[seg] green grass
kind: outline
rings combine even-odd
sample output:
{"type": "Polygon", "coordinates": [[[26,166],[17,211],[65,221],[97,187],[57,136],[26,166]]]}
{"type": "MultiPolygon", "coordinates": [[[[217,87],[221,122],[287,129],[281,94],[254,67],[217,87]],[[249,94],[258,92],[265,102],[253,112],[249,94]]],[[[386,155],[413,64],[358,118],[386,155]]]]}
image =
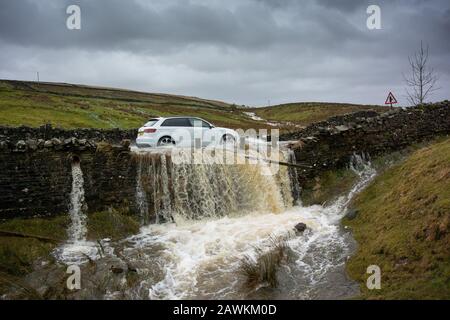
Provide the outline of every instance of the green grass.
{"type": "Polygon", "coordinates": [[[55,126],[66,128],[136,128],[140,126],[151,117],[187,115],[202,117],[218,125],[226,125],[233,128],[257,128],[264,127],[264,125],[245,116],[234,107],[222,102],[206,100],[192,97],[185,97],[173,95],[155,94],[144,93],[122,90],[60,84],[49,84],[15,81],[0,81],[0,125],[15,126],[24,125],[36,127],[46,123],[51,123],[55,126]]]}
{"type": "Polygon", "coordinates": [[[100,212],[89,215],[88,220],[88,239],[94,240],[98,239],[109,238],[113,240],[119,240],[125,238],[130,235],[138,233],[140,226],[136,217],[113,210],[110,212],[100,212]]]}
{"type": "MultiPolygon", "coordinates": [[[[67,238],[67,229],[71,221],[66,214],[52,218],[14,219],[0,223],[0,231],[6,231],[48,238],[58,240],[55,242],[47,242],[32,238],[7,237],[0,235],[0,295],[6,290],[11,283],[20,283],[19,279],[33,270],[34,263],[42,259],[53,263],[54,260],[51,254],[58,244],[64,242],[67,238]]],[[[138,233],[139,229],[139,223],[134,217],[114,210],[110,212],[101,212],[89,214],[87,221],[88,233],[87,239],[95,241],[99,239],[108,238],[115,240],[120,240],[130,235],[138,233]]]]}
{"type": "Polygon", "coordinates": [[[450,139],[447,139],[417,150],[405,160],[381,173],[369,187],[356,197],[354,205],[358,212],[354,220],[344,220],[344,224],[350,226],[359,247],[355,255],[348,261],[347,268],[350,276],[361,283],[362,298],[375,299],[450,299],[450,139]],[[379,265],[382,273],[381,290],[368,290],[365,285],[368,276],[365,271],[369,265],[379,265]]]}
{"type": "Polygon", "coordinates": [[[359,111],[372,110],[380,112],[384,112],[390,109],[385,107],[368,105],[341,104],[335,103],[314,103],[297,103],[285,104],[276,106],[252,109],[251,111],[256,113],[261,118],[272,121],[280,121],[291,122],[300,125],[306,126],[312,123],[322,121],[327,119],[330,117],[359,111]]]}
{"type": "MultiPolygon", "coordinates": [[[[336,200],[339,197],[347,194],[358,180],[357,174],[352,170],[348,168],[337,169],[324,171],[313,179],[306,181],[302,187],[301,199],[304,206],[329,204],[336,200]]],[[[404,160],[408,156],[422,147],[430,145],[430,142],[424,142],[409,146],[405,148],[376,158],[371,161],[371,163],[378,173],[384,172],[387,169],[394,164],[404,160]]],[[[433,141],[442,141],[442,137],[433,141]]]]}
{"type": "MultiPolygon", "coordinates": [[[[24,275],[32,270],[33,263],[40,257],[48,256],[51,251],[55,248],[56,243],[45,242],[32,238],[27,238],[5,237],[0,236],[0,272],[16,276],[24,275]]],[[[50,219],[39,218],[29,219],[15,219],[0,223],[0,230],[4,231],[15,232],[31,235],[46,237],[58,240],[64,241],[67,237],[66,231],[69,224],[69,219],[65,215],[50,219]]]]}
{"type": "MultiPolygon", "coordinates": [[[[256,121],[247,116],[243,112],[254,112],[264,119],[278,123],[277,127],[283,132],[298,130],[295,125],[307,125],[313,122],[324,120],[331,116],[373,108],[369,106],[343,104],[311,103],[301,103],[254,109],[242,108],[222,102],[174,95],[147,93],[126,90],[66,84],[0,80],[0,125],[11,126],[18,126],[23,125],[35,127],[48,123],[56,127],[68,128],[121,128],[126,129],[139,127],[147,120],[152,117],[163,116],[181,116],[185,115],[201,117],[211,122],[217,126],[222,126],[238,129],[270,129],[275,128],[262,121],[256,121]]],[[[387,110],[381,107],[373,107],[380,111],[387,110]]]]}
{"type": "Polygon", "coordinates": [[[287,244],[287,238],[280,237],[282,238],[270,238],[269,250],[265,250],[261,247],[255,247],[256,254],[256,258],[247,255],[242,258],[240,262],[239,269],[240,273],[244,276],[245,280],[244,285],[247,290],[254,290],[260,286],[267,286],[275,289],[278,285],[277,272],[282,264],[288,261],[289,257],[289,248],[287,244]]]}
{"type": "MultiPolygon", "coordinates": [[[[23,279],[30,272],[34,270],[35,263],[38,263],[40,260],[45,261],[54,267],[58,268],[51,253],[59,243],[46,242],[33,238],[24,238],[0,236],[0,296],[9,291],[11,287],[20,287],[25,294],[24,298],[42,298],[34,289],[26,285],[23,279]]],[[[114,240],[119,240],[138,232],[139,228],[139,224],[132,216],[115,211],[110,212],[101,212],[88,215],[88,240],[94,240],[105,238],[110,238],[114,240]]],[[[70,222],[68,217],[64,215],[52,218],[15,219],[0,223],[0,230],[50,238],[57,240],[61,243],[67,239],[67,229],[70,222]]]]}

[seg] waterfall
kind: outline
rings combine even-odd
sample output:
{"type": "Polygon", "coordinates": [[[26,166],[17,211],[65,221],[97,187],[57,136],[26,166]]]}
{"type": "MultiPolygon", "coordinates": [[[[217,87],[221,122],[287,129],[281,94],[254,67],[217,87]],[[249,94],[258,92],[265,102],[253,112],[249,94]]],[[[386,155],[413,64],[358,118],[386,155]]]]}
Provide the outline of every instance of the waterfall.
{"type": "MultiPolygon", "coordinates": [[[[298,178],[298,168],[296,167],[289,167],[289,175],[291,183],[292,195],[294,200],[294,204],[301,205],[301,187],[298,178]]],[[[292,149],[288,149],[287,152],[289,163],[296,164],[297,164],[296,156],[294,151],[292,149]]]]}
{"type": "Polygon", "coordinates": [[[345,194],[328,206],[315,205],[308,207],[286,205],[285,201],[292,200],[288,168],[280,169],[276,175],[268,176],[262,174],[268,167],[255,165],[229,166],[214,165],[197,166],[185,165],[173,165],[173,187],[177,195],[172,209],[179,212],[183,209],[188,218],[181,223],[152,224],[141,229],[141,233],[128,239],[126,254],[127,259],[142,266],[141,272],[145,275],[138,286],[127,291],[128,298],[172,299],[325,299],[350,298],[358,293],[358,284],[349,280],[346,275],[345,261],[352,252],[353,246],[350,233],[341,228],[340,223],[352,198],[374,178],[376,173],[367,157],[354,154],[348,167],[360,177],[354,186],[345,194]],[[286,264],[278,270],[277,277],[279,284],[276,290],[263,289],[249,292],[242,286],[245,280],[239,270],[242,257],[257,257],[259,248],[270,249],[271,239],[288,238],[286,245],[290,256],[286,264]],[[236,215],[228,214],[221,216],[220,206],[225,211],[250,209],[248,213],[236,215]],[[301,221],[309,227],[301,234],[294,233],[294,226],[301,221]],[[217,215],[212,220],[213,214],[207,215],[201,220],[187,219],[195,214],[206,214],[209,209],[217,215]],[[183,206],[182,201],[192,202],[192,206],[183,206]],[[251,201],[252,209],[246,207],[246,201],[251,201]],[[270,194],[272,201],[263,201],[270,194]],[[275,207],[283,212],[271,211],[275,207]],[[195,188],[200,181],[203,187],[195,188]],[[205,197],[205,202],[195,203],[205,197]],[[231,188],[238,188],[237,193],[231,188]],[[269,205],[273,200],[274,206],[269,205]],[[217,182],[212,184],[207,181],[217,182]]]}
{"type": "Polygon", "coordinates": [[[144,190],[141,177],[142,177],[142,163],[141,158],[139,162],[138,160],[137,170],[136,181],[136,201],[137,209],[138,209],[141,221],[141,224],[145,225],[149,223],[148,206],[148,202],[146,194],[144,190]]]}
{"type": "Polygon", "coordinates": [[[72,164],[72,187],[70,197],[69,214],[71,221],[67,231],[68,235],[68,241],[64,244],[58,247],[53,251],[53,255],[60,261],[69,265],[74,264],[79,264],[87,262],[89,259],[94,260],[98,258],[98,249],[96,244],[87,240],[87,229],[86,222],[87,218],[86,214],[87,206],[85,202],[84,191],[84,183],[83,174],[79,161],[74,161],[72,164]]]}
{"type": "MultiPolygon", "coordinates": [[[[105,298],[123,297],[135,299],[323,299],[350,298],[358,293],[358,284],[347,279],[344,262],[352,252],[353,244],[350,233],[341,228],[340,223],[352,198],[366,186],[376,174],[367,156],[354,154],[348,167],[360,177],[353,188],[330,205],[305,207],[299,205],[293,206],[295,187],[290,178],[294,172],[287,167],[273,167],[266,162],[231,164],[222,164],[212,155],[203,155],[202,165],[183,161],[179,158],[191,157],[189,153],[135,153],[136,169],[136,202],[144,225],[139,233],[112,245],[101,243],[106,249],[100,256],[94,242],[82,241],[68,242],[55,252],[56,257],[67,264],[84,263],[89,259],[95,260],[100,267],[95,277],[107,277],[104,272],[111,262],[121,260],[138,268],[138,281],[131,285],[123,278],[120,284],[109,284],[105,298]],[[273,245],[273,239],[286,239],[286,253],[290,256],[276,272],[278,285],[275,291],[262,282],[258,288],[249,290],[243,286],[246,279],[241,270],[241,263],[245,257],[258,257],[261,248],[268,251],[273,245]],[[306,224],[307,228],[303,233],[295,232],[295,227],[299,222],[306,224]]],[[[75,164],[73,189],[71,195],[71,216],[77,211],[70,230],[83,230],[73,226],[84,226],[82,211],[82,175],[79,165],[75,164]]],[[[291,152],[281,153],[282,161],[293,161],[291,152]]],[[[226,155],[219,152],[219,159],[226,155]]]]}
{"type": "Polygon", "coordinates": [[[171,173],[170,160],[167,159],[168,155],[164,153],[149,153],[143,153],[135,154],[134,160],[137,164],[136,177],[136,190],[135,195],[136,205],[140,215],[142,224],[145,225],[149,223],[160,223],[170,221],[172,218],[171,214],[174,194],[170,187],[171,173]]]}
{"type": "Polygon", "coordinates": [[[70,241],[74,242],[81,241],[85,241],[86,239],[87,228],[86,227],[86,216],[84,212],[85,208],[84,197],[84,187],[83,189],[84,182],[83,175],[79,161],[74,161],[72,165],[72,189],[70,195],[70,202],[69,213],[71,221],[71,225],[68,229],[68,236],[70,241]]]}
{"type": "Polygon", "coordinates": [[[341,197],[337,202],[342,210],[346,210],[349,204],[353,197],[367,186],[370,181],[375,177],[377,173],[373,167],[369,155],[365,154],[358,154],[354,153],[350,159],[349,169],[353,171],[359,178],[357,182],[345,197],[341,197]]]}
{"type": "MultiPolygon", "coordinates": [[[[223,159],[230,156],[230,152],[226,150],[215,150],[214,155],[206,152],[186,150],[179,150],[171,153],[135,153],[135,159],[137,163],[136,182],[136,205],[142,218],[143,224],[154,222],[158,223],[171,221],[175,219],[186,220],[212,218],[241,215],[256,211],[261,212],[272,212],[279,213],[292,206],[294,202],[289,169],[285,167],[275,167],[265,162],[252,163],[244,160],[234,164],[224,163],[223,159]],[[202,163],[193,163],[189,160],[196,157],[202,157],[202,163]]],[[[292,156],[281,152],[279,156],[288,158],[292,156]]]]}

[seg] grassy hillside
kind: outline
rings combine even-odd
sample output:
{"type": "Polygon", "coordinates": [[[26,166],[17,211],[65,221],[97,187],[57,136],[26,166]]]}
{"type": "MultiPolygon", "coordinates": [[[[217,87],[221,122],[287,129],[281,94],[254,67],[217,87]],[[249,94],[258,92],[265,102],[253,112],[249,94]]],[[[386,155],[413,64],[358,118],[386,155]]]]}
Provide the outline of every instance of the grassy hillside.
{"type": "Polygon", "coordinates": [[[252,112],[256,113],[257,116],[270,121],[283,122],[291,122],[300,125],[306,126],[311,123],[325,120],[332,116],[341,115],[354,112],[368,110],[373,110],[383,112],[390,110],[387,107],[366,105],[343,104],[333,103],[292,103],[290,104],[286,104],[269,107],[259,108],[252,109],[252,112]]]}
{"type": "Polygon", "coordinates": [[[163,94],[148,93],[117,89],[57,83],[44,83],[0,80],[0,125],[15,126],[25,125],[30,126],[39,126],[46,123],[65,128],[76,128],[80,127],[91,128],[135,128],[141,126],[147,119],[157,116],[173,116],[186,115],[202,117],[218,126],[223,126],[246,129],[251,128],[278,128],[284,131],[300,130],[298,126],[305,126],[313,122],[324,120],[331,116],[343,114],[372,108],[381,111],[387,110],[383,107],[375,107],[344,104],[312,103],[300,103],[261,108],[244,108],[222,102],[191,97],[163,94]],[[252,112],[263,119],[258,121],[244,112],[252,112]]]}
{"type": "Polygon", "coordinates": [[[350,275],[361,283],[363,298],[398,299],[450,299],[450,139],[448,139],[416,151],[401,163],[389,169],[378,177],[372,184],[355,199],[354,205],[358,213],[354,220],[345,220],[344,223],[352,228],[355,238],[359,244],[359,248],[355,256],[350,259],[347,266],[350,275]],[[381,290],[367,290],[365,283],[367,278],[366,269],[369,265],[379,265],[382,273],[381,290]]]}
{"type": "Polygon", "coordinates": [[[37,126],[48,123],[65,128],[85,127],[90,128],[133,128],[141,126],[143,122],[152,117],[161,116],[189,115],[202,117],[218,125],[227,125],[231,127],[262,127],[262,124],[247,117],[230,105],[222,102],[201,99],[197,98],[163,94],[154,94],[106,88],[90,87],[77,85],[15,81],[0,81],[0,125],[16,126],[20,125],[37,126]]]}

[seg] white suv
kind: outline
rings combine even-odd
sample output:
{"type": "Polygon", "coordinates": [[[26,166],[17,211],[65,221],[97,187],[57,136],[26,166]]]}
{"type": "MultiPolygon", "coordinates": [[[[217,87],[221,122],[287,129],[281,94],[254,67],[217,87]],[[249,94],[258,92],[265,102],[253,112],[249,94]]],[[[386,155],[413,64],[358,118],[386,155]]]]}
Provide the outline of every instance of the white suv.
{"type": "Polygon", "coordinates": [[[150,119],[144,126],[139,129],[136,143],[138,148],[143,148],[165,146],[190,147],[204,147],[216,144],[235,143],[238,141],[239,137],[238,133],[231,129],[216,127],[203,119],[192,117],[172,117],[168,118],[158,118],[150,119]]]}

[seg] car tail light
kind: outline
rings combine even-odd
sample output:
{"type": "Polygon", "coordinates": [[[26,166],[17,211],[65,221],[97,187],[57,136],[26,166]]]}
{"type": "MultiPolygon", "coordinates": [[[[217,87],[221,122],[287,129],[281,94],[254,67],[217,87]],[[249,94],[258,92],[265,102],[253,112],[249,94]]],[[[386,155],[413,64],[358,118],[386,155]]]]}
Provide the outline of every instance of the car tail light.
{"type": "Polygon", "coordinates": [[[156,131],[156,129],[144,129],[144,132],[147,133],[155,133],[156,131]]]}

